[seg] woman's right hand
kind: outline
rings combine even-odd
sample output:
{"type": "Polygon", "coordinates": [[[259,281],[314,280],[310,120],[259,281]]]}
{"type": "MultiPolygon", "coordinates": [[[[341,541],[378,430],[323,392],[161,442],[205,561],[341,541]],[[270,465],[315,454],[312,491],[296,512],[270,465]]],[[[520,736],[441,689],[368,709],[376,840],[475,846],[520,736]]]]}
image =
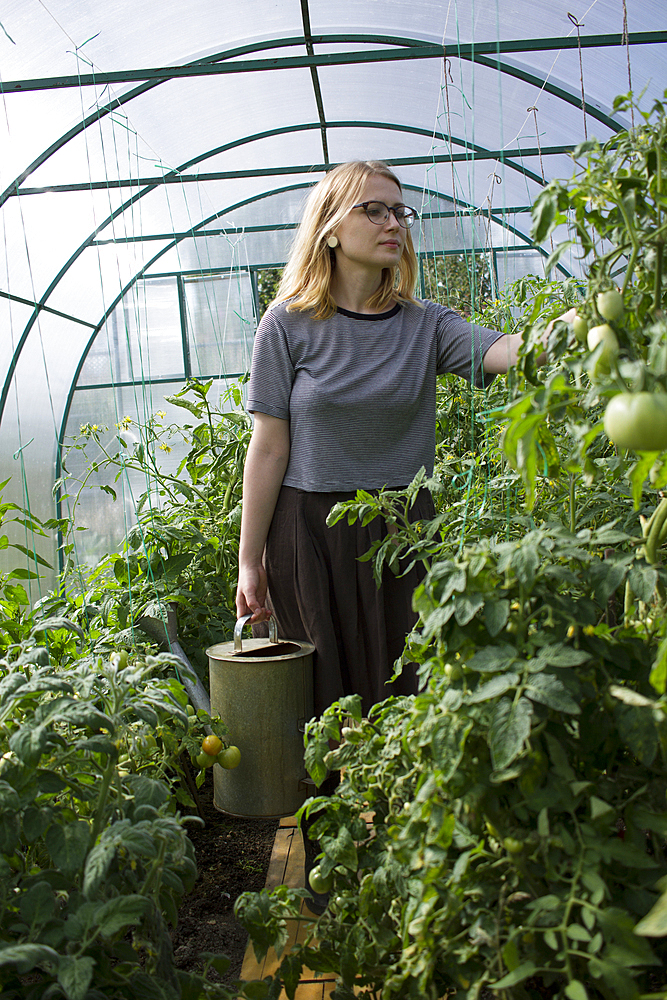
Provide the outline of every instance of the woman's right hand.
{"type": "Polygon", "coordinates": [[[253,614],[249,624],[254,624],[268,619],[272,613],[266,605],[267,597],[267,579],[263,564],[245,568],[240,567],[236,599],[237,620],[248,614],[253,614]]]}

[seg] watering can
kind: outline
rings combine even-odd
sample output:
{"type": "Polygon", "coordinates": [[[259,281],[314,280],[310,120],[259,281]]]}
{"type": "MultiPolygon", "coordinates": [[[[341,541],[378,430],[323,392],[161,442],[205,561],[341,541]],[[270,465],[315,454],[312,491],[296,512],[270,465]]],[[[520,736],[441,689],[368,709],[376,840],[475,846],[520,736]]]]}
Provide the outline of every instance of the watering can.
{"type": "Polygon", "coordinates": [[[304,765],[304,731],[306,722],[313,714],[312,644],[294,640],[278,640],[274,618],[269,620],[269,637],[242,640],[242,628],[252,615],[246,615],[237,621],[232,642],[218,643],[206,650],[209,662],[211,712],[220,716],[230,729],[232,742],[240,748],[241,762],[232,770],[226,770],[217,764],[213,765],[214,789],[214,806],[224,813],[243,818],[276,818],[292,815],[311,793],[304,765]]]}

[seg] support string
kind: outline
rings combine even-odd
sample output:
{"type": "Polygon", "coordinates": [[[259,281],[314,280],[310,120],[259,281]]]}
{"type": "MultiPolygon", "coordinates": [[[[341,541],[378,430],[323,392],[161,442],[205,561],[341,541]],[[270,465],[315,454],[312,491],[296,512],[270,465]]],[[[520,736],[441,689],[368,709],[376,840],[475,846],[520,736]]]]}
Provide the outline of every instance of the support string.
{"type": "MultiPolygon", "coordinates": [[[[632,85],[631,66],[629,41],[628,24],[626,0],[623,0],[623,25],[622,36],[626,49],[628,80],[628,87],[630,92],[633,90],[632,85]]],[[[631,104],[631,121],[633,130],[635,126],[634,115],[634,106],[631,104]]]]}
{"type": "Polygon", "coordinates": [[[585,26],[583,22],[579,22],[575,16],[572,13],[568,12],[568,17],[577,30],[578,46],[580,69],[580,77],[582,101],[582,106],[584,130],[584,135],[587,140],[587,126],[585,102],[584,84],[583,75],[583,65],[580,32],[580,28],[585,26]]]}

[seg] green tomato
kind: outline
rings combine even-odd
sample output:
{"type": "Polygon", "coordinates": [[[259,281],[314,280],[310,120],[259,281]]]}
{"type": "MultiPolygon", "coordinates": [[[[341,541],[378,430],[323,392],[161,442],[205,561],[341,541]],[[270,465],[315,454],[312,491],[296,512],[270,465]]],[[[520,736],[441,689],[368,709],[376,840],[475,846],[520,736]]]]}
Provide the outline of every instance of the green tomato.
{"type": "Polygon", "coordinates": [[[587,343],[589,351],[593,352],[598,345],[602,343],[602,350],[599,355],[589,369],[591,377],[610,372],[611,363],[618,353],[618,340],[612,328],[607,324],[602,324],[589,329],[587,336],[587,343]]]}
{"type": "Polygon", "coordinates": [[[503,840],[503,845],[508,852],[513,855],[517,855],[523,852],[524,846],[523,842],[513,837],[505,837],[503,840]]]}
{"type": "Polygon", "coordinates": [[[224,749],[217,754],[216,760],[224,769],[233,769],[237,767],[241,760],[241,753],[238,747],[232,745],[224,749]]]}
{"type": "Polygon", "coordinates": [[[576,340],[580,343],[586,343],[588,331],[588,324],[586,320],[578,315],[576,315],[572,323],[573,330],[576,340]]]}
{"type": "Polygon", "coordinates": [[[625,309],[623,297],[621,293],[615,289],[599,292],[597,296],[597,305],[598,311],[603,318],[609,321],[618,321],[623,316],[625,309]]]}
{"type": "Polygon", "coordinates": [[[188,716],[190,717],[194,717],[196,716],[196,712],[192,704],[188,703],[186,707],[186,711],[188,716]]]}
{"type": "Polygon", "coordinates": [[[604,428],[607,435],[619,448],[641,451],[661,451],[667,448],[667,395],[647,392],[620,393],[611,399],[604,414],[604,428]]]}
{"type": "Polygon", "coordinates": [[[128,654],[126,650],[120,650],[111,654],[110,659],[111,664],[115,669],[124,670],[128,665],[128,654]]]}
{"type": "Polygon", "coordinates": [[[611,358],[615,356],[618,351],[618,340],[612,328],[607,324],[602,324],[591,328],[587,334],[587,342],[589,350],[592,351],[601,343],[603,344],[603,353],[607,355],[611,358]]]}
{"type": "Polygon", "coordinates": [[[208,754],[202,751],[196,758],[196,762],[202,770],[211,766],[217,761],[217,757],[208,754]]]}
{"type": "Polygon", "coordinates": [[[455,681],[459,679],[463,676],[463,672],[461,668],[458,664],[447,663],[444,668],[444,672],[446,677],[451,681],[455,681]]]}
{"type": "Polygon", "coordinates": [[[333,883],[333,878],[330,873],[327,877],[323,876],[319,865],[316,865],[311,871],[308,877],[310,886],[314,893],[323,895],[331,891],[333,883]]]}

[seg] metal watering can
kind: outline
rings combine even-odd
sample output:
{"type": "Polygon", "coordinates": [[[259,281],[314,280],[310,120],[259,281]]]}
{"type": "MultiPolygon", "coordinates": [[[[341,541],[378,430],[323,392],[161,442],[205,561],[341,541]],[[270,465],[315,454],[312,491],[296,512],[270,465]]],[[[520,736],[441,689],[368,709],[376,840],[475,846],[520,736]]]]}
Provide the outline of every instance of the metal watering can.
{"type": "Polygon", "coordinates": [[[306,783],[303,735],[306,721],[313,716],[312,644],[294,640],[278,640],[275,619],[269,619],[269,638],[253,638],[242,642],[242,628],[252,615],[246,615],[236,622],[233,642],[215,644],[206,650],[209,662],[211,714],[218,714],[229,727],[233,743],[240,748],[241,762],[232,770],[225,770],[217,764],[213,766],[215,808],[230,815],[247,818],[276,818],[292,815],[312,792],[306,783]]]}

